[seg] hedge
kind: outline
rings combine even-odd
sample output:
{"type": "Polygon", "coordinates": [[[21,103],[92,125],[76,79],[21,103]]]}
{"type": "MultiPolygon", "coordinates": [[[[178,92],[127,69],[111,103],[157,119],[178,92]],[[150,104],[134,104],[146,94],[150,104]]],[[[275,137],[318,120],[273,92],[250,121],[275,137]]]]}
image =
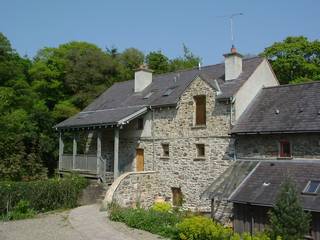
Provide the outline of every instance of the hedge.
{"type": "Polygon", "coordinates": [[[27,201],[32,209],[38,212],[43,212],[63,208],[71,208],[77,206],[77,201],[82,189],[86,187],[88,183],[86,179],[76,176],[71,176],[64,178],[57,178],[38,181],[22,182],[0,182],[0,214],[4,214],[12,210],[21,201],[27,201]]]}

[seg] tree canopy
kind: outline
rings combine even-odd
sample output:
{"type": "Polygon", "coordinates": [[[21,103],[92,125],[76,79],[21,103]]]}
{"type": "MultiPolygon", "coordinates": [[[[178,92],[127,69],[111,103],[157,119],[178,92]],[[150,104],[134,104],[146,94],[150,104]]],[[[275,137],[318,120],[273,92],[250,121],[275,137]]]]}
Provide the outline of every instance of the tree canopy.
{"type": "Polygon", "coordinates": [[[308,38],[301,36],[298,37],[288,37],[281,42],[276,42],[270,46],[265,49],[262,55],[267,57],[271,63],[273,69],[281,84],[293,83],[297,83],[320,80],[320,40],[309,41],[308,38]]]}

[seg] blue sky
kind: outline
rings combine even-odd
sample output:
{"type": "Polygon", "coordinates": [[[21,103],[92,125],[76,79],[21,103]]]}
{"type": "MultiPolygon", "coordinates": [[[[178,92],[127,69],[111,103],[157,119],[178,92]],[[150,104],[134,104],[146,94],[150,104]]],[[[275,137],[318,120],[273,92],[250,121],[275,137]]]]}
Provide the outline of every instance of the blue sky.
{"type": "Polygon", "coordinates": [[[87,41],[96,44],[102,48],[114,46],[121,50],[130,47],[135,47],[146,53],[153,50],[162,50],[168,57],[175,57],[182,54],[182,43],[186,44],[194,53],[202,58],[204,64],[210,64],[222,61],[222,54],[229,51],[231,44],[229,22],[227,18],[219,17],[241,11],[245,15],[235,18],[235,28],[236,46],[242,54],[257,54],[274,42],[283,40],[286,36],[295,35],[304,35],[312,40],[320,38],[320,0],[197,0],[112,0],[1,0],[0,29],[9,39],[16,50],[23,55],[34,56],[37,50],[46,46],[55,47],[62,43],[74,40],[87,41]]]}

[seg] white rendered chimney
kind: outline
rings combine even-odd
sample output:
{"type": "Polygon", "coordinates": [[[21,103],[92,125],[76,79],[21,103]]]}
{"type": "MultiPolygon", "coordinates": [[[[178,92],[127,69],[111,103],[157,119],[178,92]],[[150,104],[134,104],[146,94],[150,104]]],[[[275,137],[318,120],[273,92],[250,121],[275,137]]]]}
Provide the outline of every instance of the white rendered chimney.
{"type": "Polygon", "coordinates": [[[226,81],[238,78],[239,76],[242,72],[242,55],[238,53],[235,47],[233,45],[230,53],[224,54],[225,60],[225,79],[226,81]]]}
{"type": "Polygon", "coordinates": [[[147,65],[143,64],[135,71],[134,88],[134,92],[140,92],[142,91],[148,86],[152,83],[152,70],[148,69],[147,65]]]}

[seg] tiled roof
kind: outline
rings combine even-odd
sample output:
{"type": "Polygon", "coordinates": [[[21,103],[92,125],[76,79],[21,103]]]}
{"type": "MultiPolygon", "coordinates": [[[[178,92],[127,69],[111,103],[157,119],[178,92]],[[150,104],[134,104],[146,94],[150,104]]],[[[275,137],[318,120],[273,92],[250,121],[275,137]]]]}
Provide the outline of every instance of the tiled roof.
{"type": "Polygon", "coordinates": [[[225,171],[216,179],[212,183],[201,195],[201,198],[208,199],[217,199],[219,200],[228,199],[231,194],[240,184],[245,178],[254,168],[258,163],[258,161],[247,161],[237,160],[232,163],[230,167],[225,171]]]}
{"type": "Polygon", "coordinates": [[[160,106],[176,105],[180,97],[192,81],[199,76],[214,88],[216,88],[215,79],[219,84],[222,93],[216,97],[219,99],[223,99],[232,97],[249,77],[263,60],[261,57],[254,57],[243,60],[243,71],[237,79],[226,81],[225,83],[224,78],[225,68],[224,63],[202,67],[201,70],[197,68],[170,73],[157,75],[153,75],[152,83],[141,92],[134,93],[134,80],[116,83],[108,89],[99,97],[83,110],[83,112],[104,110],[105,112],[104,116],[97,122],[98,117],[90,117],[87,122],[85,117],[81,117],[82,113],[81,113],[55,126],[58,128],[66,128],[74,126],[83,125],[101,124],[103,119],[103,123],[111,123],[116,120],[111,116],[110,112],[105,110],[112,109],[112,115],[116,113],[119,109],[121,115],[128,111],[127,114],[131,114],[131,110],[123,110],[128,107],[145,106],[157,107],[160,106]],[[173,92],[168,96],[162,96],[169,88],[173,88],[173,92]],[[151,92],[153,92],[149,98],[144,98],[151,92]]]}
{"type": "Polygon", "coordinates": [[[263,88],[247,109],[241,116],[231,131],[232,134],[251,133],[289,132],[320,132],[320,82],[314,82],[310,83],[293,85],[285,85],[274,87],[263,88]]]}
{"type": "Polygon", "coordinates": [[[272,206],[274,205],[282,183],[287,178],[291,179],[295,185],[304,209],[314,211],[320,212],[320,193],[314,194],[314,195],[302,193],[310,180],[320,180],[320,162],[303,160],[299,162],[281,161],[273,161],[271,162],[261,161],[255,170],[249,175],[232,195],[229,200],[232,202],[265,206],[272,206]]]}

